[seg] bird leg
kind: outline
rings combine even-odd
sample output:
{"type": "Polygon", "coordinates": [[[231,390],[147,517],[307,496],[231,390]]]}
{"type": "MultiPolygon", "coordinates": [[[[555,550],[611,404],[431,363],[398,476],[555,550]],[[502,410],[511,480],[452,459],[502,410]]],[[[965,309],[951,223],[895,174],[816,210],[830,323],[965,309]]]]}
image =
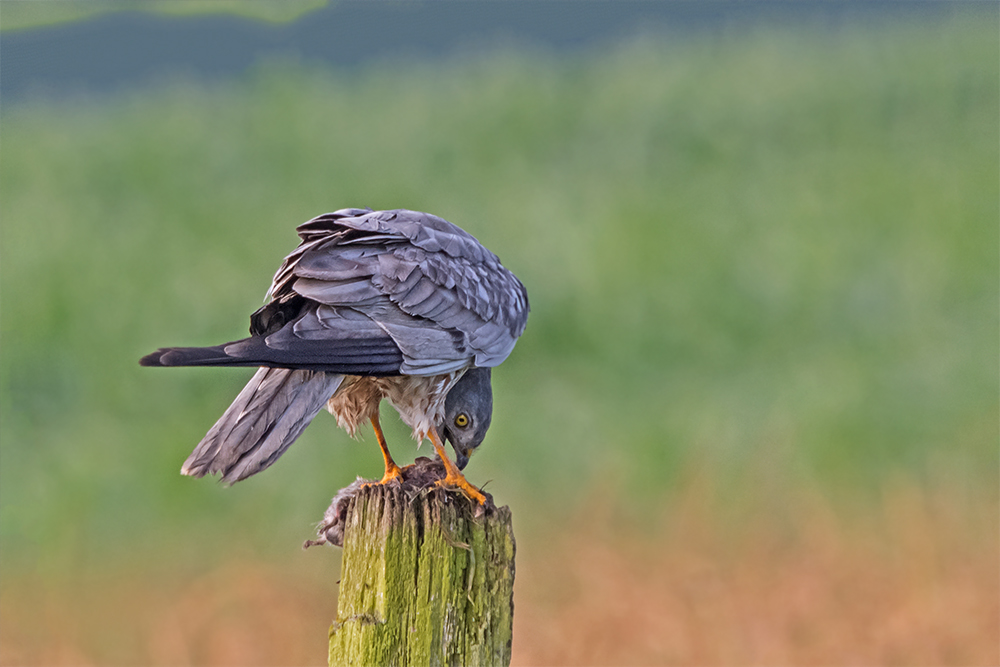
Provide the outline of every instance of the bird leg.
{"type": "Polygon", "coordinates": [[[435,428],[433,426],[427,434],[437,454],[445,467],[446,477],[437,481],[437,486],[455,487],[464,492],[466,496],[475,501],[480,505],[485,505],[486,498],[479,490],[468,482],[460,470],[448,457],[435,428]]]}
{"type": "Polygon", "coordinates": [[[385,468],[384,476],[378,484],[385,484],[393,480],[402,479],[401,471],[392,458],[379,422],[378,412],[377,409],[371,417],[371,421],[375,435],[382,452],[384,458],[385,468]]]}

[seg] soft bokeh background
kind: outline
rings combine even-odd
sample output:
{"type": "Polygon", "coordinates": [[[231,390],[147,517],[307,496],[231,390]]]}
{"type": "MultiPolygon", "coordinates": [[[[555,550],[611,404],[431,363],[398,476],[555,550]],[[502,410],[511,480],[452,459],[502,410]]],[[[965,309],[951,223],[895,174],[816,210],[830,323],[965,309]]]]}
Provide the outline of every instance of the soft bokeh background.
{"type": "MultiPolygon", "coordinates": [[[[327,624],[335,616],[339,550],[299,550],[336,490],[382,466],[372,437],[355,444],[323,413],[273,469],[231,488],[179,476],[179,465],[251,374],[245,370],[139,368],[137,358],[159,346],[213,344],[242,336],[282,257],[296,245],[294,226],[319,213],[348,206],[426,209],[462,225],[498,254],[528,287],[533,309],[526,334],[495,376],[496,412],[490,436],[466,472],[514,512],[518,549],[514,664],[996,664],[1000,659],[998,556],[1000,84],[1000,19],[996,5],[953,5],[936,13],[896,7],[878,20],[728,22],[690,34],[650,31],[568,54],[512,43],[430,59],[386,59],[347,70],[292,58],[267,59],[239,77],[206,80],[193,73],[107,93],[37,91],[2,104],[0,315],[0,664],[323,664],[327,624]]],[[[404,427],[387,417],[387,433],[398,461],[417,455],[404,427]]]]}

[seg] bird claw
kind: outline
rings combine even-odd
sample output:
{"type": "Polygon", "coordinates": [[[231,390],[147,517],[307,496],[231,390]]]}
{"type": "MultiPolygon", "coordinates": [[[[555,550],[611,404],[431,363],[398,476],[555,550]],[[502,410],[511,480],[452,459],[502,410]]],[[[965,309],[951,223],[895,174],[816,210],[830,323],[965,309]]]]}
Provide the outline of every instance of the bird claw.
{"type": "Polygon", "coordinates": [[[480,506],[485,506],[486,502],[486,496],[478,489],[469,483],[461,474],[457,476],[447,476],[437,481],[436,486],[448,489],[457,489],[480,506]]]}
{"type": "Polygon", "coordinates": [[[367,482],[362,486],[380,486],[392,483],[401,484],[404,480],[403,474],[400,468],[393,463],[392,465],[387,467],[381,480],[377,481],[371,481],[367,482]]]}

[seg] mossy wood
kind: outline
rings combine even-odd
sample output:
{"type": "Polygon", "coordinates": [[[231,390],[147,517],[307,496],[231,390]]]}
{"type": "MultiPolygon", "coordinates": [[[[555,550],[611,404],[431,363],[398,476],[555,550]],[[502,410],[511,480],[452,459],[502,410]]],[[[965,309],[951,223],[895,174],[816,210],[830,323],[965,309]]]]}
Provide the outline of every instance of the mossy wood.
{"type": "Polygon", "coordinates": [[[390,665],[427,666],[434,665],[505,666],[510,664],[513,614],[513,590],[515,545],[509,508],[490,508],[481,516],[475,516],[478,507],[463,496],[437,489],[414,492],[388,486],[365,486],[351,500],[346,515],[337,619],[330,628],[329,665],[390,665]]]}

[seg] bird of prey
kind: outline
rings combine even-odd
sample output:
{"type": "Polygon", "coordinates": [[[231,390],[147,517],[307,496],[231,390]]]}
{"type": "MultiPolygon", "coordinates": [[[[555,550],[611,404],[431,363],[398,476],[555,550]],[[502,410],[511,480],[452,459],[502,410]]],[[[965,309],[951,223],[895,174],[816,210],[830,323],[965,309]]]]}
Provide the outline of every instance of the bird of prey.
{"type": "Polygon", "coordinates": [[[441,485],[459,489],[481,505],[486,499],[460,472],[484,437],[492,415],[491,369],[506,359],[525,328],[529,307],[524,285],[470,234],[438,216],[407,210],[344,209],[315,217],[297,228],[301,243],[280,265],[265,299],[266,304],[250,317],[250,338],[206,348],[162,348],[139,361],[143,366],[257,366],[261,367],[184,463],[181,473],[197,477],[218,472],[226,483],[239,481],[268,467],[286,450],[324,406],[353,437],[360,425],[370,421],[385,461],[384,484],[401,476],[390,454],[379,422],[379,402],[386,398],[419,443],[428,437],[447,471],[441,485]],[[457,466],[444,451],[445,438],[456,451],[457,466]]]}

